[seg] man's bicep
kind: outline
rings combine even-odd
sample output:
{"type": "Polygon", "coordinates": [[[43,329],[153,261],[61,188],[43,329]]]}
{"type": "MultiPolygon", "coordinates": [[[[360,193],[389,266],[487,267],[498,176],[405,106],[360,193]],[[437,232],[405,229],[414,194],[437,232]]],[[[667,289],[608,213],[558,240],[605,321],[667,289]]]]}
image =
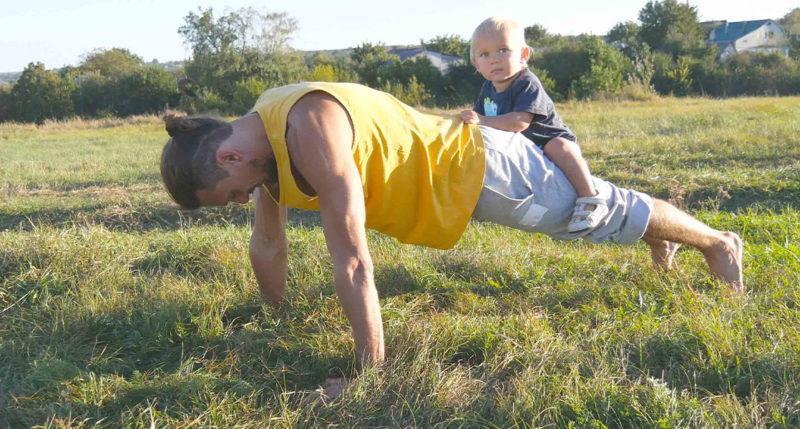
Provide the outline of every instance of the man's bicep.
{"type": "Polygon", "coordinates": [[[365,215],[363,191],[360,176],[356,167],[352,152],[353,130],[348,113],[340,103],[326,93],[308,95],[296,103],[290,116],[291,133],[288,137],[290,150],[299,172],[314,190],[318,196],[328,247],[333,255],[364,251],[366,243],[364,229],[365,215]]]}

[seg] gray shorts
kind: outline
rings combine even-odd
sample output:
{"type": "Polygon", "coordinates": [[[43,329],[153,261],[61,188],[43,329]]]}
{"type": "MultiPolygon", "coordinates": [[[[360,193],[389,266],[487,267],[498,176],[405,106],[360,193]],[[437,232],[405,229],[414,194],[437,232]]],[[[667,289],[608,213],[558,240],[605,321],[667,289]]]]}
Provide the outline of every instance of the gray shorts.
{"type": "Polygon", "coordinates": [[[569,233],[567,227],[573,211],[577,194],[562,171],[550,161],[536,145],[520,133],[513,133],[480,126],[486,154],[486,168],[483,186],[473,217],[477,219],[499,224],[522,230],[543,233],[557,239],[568,240],[584,238],[594,242],[610,241],[620,243],[634,243],[643,236],[648,224],[653,205],[652,198],[646,194],[618,187],[601,179],[592,178],[600,196],[606,200],[610,211],[597,228],[587,232],[569,233]]]}

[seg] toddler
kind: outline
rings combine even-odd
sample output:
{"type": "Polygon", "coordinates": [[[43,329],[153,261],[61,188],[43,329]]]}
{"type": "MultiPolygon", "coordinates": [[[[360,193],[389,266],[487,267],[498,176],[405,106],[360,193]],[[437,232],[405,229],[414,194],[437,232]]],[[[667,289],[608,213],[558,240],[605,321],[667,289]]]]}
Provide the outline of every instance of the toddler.
{"type": "Polygon", "coordinates": [[[471,62],[485,79],[473,110],[466,110],[460,113],[464,122],[481,125],[512,132],[521,132],[538,146],[549,159],[561,169],[575,189],[578,197],[568,228],[570,232],[586,231],[597,227],[608,211],[603,199],[596,197],[597,193],[587,164],[583,158],[575,136],[556,113],[554,104],[543,88],[539,80],[526,66],[531,52],[524,39],[524,29],[514,20],[492,17],[482,22],[474,31],[471,40],[470,54],[471,62]]]}

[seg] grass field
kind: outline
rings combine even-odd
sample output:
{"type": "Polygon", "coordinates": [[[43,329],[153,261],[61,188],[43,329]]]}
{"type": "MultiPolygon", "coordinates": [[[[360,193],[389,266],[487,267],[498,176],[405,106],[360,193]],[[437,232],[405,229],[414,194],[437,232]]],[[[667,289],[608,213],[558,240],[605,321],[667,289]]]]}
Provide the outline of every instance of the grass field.
{"type": "Polygon", "coordinates": [[[156,118],[57,123],[41,126],[0,124],[0,427],[576,427],[800,427],[800,133],[800,98],[722,99],[663,99],[646,102],[564,104],[560,112],[581,139],[584,153],[597,175],[675,202],[714,227],[737,231],[745,241],[745,295],[737,295],[711,279],[698,252],[680,251],[677,271],[662,274],[651,268],[646,247],[560,242],[491,225],[473,223],[455,249],[441,252],[402,244],[372,232],[369,236],[383,312],[387,346],[387,365],[358,376],[343,396],[333,401],[309,401],[326,377],[355,374],[351,332],[332,288],[332,269],[316,213],[291,214],[289,304],[277,312],[261,305],[247,257],[250,205],[186,213],[177,211],[161,188],[157,164],[166,135],[156,118]]]}

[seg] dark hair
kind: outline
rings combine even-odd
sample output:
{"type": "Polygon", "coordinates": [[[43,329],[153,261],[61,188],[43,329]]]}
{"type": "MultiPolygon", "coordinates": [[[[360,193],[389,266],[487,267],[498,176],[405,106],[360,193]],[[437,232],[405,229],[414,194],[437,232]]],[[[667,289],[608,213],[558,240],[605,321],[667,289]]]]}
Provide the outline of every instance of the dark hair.
{"type": "Polygon", "coordinates": [[[223,120],[211,117],[189,117],[169,112],[163,117],[167,133],[171,137],[164,146],[161,159],[161,175],[166,188],[173,200],[185,209],[197,209],[200,205],[196,192],[201,189],[213,189],[218,181],[228,176],[227,172],[216,164],[216,153],[221,143],[233,133],[232,125],[223,120]]]}

